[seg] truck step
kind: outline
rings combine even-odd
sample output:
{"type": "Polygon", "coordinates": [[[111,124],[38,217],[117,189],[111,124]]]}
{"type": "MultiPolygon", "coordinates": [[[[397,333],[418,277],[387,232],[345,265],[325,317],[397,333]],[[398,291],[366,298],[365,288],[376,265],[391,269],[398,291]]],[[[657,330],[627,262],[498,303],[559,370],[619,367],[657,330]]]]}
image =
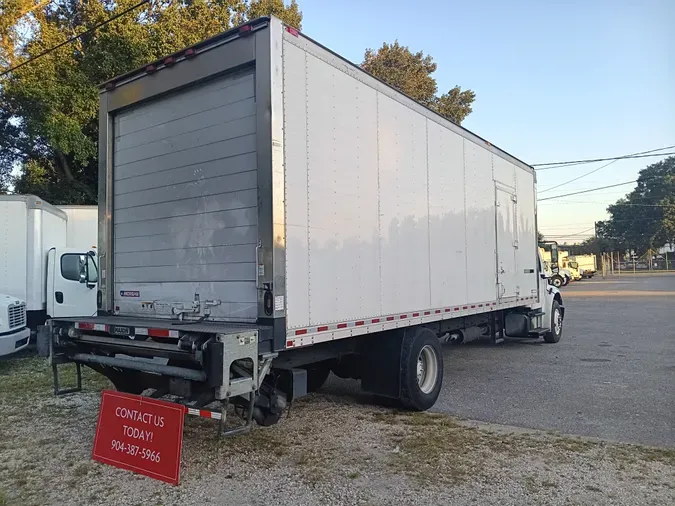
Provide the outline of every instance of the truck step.
{"type": "Polygon", "coordinates": [[[540,310],[535,310],[537,311],[532,311],[527,313],[528,317],[533,318],[531,317],[536,317],[545,315],[546,314],[544,311],[540,310]]]}
{"type": "Polygon", "coordinates": [[[57,355],[52,358],[52,367],[53,379],[54,395],[58,396],[82,391],[82,381],[81,366],[79,362],[75,362],[76,372],[76,387],[61,388],[59,380],[58,365],[72,363],[74,362],[66,357],[57,355]]]}
{"type": "Polygon", "coordinates": [[[549,332],[550,329],[544,328],[534,328],[529,331],[529,336],[536,337],[540,337],[544,335],[549,332]]]}

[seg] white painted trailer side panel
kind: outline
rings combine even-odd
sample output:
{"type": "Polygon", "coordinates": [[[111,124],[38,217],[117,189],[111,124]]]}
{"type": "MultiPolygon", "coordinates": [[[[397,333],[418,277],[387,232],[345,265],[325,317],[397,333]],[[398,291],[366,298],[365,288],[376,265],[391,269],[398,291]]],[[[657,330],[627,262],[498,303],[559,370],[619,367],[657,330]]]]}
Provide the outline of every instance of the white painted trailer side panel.
{"type": "Polygon", "coordinates": [[[517,197],[516,212],[518,236],[517,265],[519,280],[521,288],[520,292],[521,296],[538,295],[538,275],[536,271],[537,261],[537,234],[535,218],[536,212],[536,189],[533,183],[532,175],[516,168],[516,177],[517,197]]]}
{"type": "Polygon", "coordinates": [[[81,248],[85,251],[97,246],[98,237],[98,210],[97,206],[56,206],[67,214],[68,219],[66,226],[67,247],[74,248],[81,248]]]}
{"type": "Polygon", "coordinates": [[[290,48],[285,65],[286,74],[285,93],[286,106],[293,113],[285,115],[288,129],[286,136],[287,203],[288,254],[287,275],[288,320],[290,325],[335,321],[336,316],[353,319],[380,314],[378,222],[377,193],[377,151],[376,92],[364,85],[353,85],[348,76],[310,56],[298,55],[297,48],[290,48]],[[294,72],[295,64],[300,70],[294,72]]]}
{"type": "Polygon", "coordinates": [[[431,307],[455,306],[467,302],[466,237],[464,149],[464,139],[434,122],[428,121],[429,232],[430,278],[431,307]]]}
{"type": "MultiPolygon", "coordinates": [[[[492,146],[461,136],[450,123],[421,112],[420,106],[395,92],[308,40],[284,32],[284,139],[286,182],[286,262],[287,328],[293,330],[289,347],[416,323],[483,312],[489,307],[509,307],[534,303],[520,298],[500,303],[497,294],[497,262],[495,186],[498,181],[515,194],[517,172],[524,173],[523,184],[529,179],[530,193],[534,187],[533,174],[502,159],[494,170],[492,146]]],[[[523,269],[513,273],[519,284],[523,269]]],[[[522,210],[530,214],[534,222],[534,207],[522,210]]]]}
{"type": "Polygon", "coordinates": [[[380,190],[381,279],[382,315],[430,307],[429,272],[428,189],[427,184],[426,119],[403,105],[379,93],[378,98],[379,166],[380,190]]]}
{"type": "Polygon", "coordinates": [[[466,243],[467,302],[494,301],[497,295],[496,264],[495,207],[494,183],[491,169],[492,163],[492,154],[483,147],[465,139],[464,143],[465,157],[465,183],[466,243]]]}
{"type": "Polygon", "coordinates": [[[27,238],[28,227],[26,203],[22,201],[0,201],[0,293],[15,297],[22,300],[26,300],[26,291],[27,287],[26,278],[28,261],[27,238]]]}

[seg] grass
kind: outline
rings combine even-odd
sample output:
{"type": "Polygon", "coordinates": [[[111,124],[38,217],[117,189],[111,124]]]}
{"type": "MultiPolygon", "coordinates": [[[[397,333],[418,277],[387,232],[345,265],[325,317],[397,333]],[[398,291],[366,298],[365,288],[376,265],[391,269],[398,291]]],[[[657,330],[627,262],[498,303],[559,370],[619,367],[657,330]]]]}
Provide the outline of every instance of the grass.
{"type": "MultiPolygon", "coordinates": [[[[27,398],[32,400],[53,398],[53,386],[52,371],[46,359],[26,353],[20,353],[0,360],[0,402],[14,404],[23,403],[27,398]]],[[[83,389],[94,391],[100,391],[106,388],[110,388],[110,384],[106,378],[86,367],[82,367],[83,389]]],[[[75,364],[67,364],[59,367],[59,378],[61,386],[76,385],[75,364]]]]}
{"type": "MultiPolygon", "coordinates": [[[[530,433],[514,434],[504,434],[468,426],[443,415],[430,413],[416,413],[387,411],[373,414],[372,421],[388,428],[392,445],[396,445],[400,451],[393,453],[390,464],[391,468],[426,483],[442,482],[457,483],[469,476],[480,474],[485,465],[501,458],[507,461],[529,455],[537,455],[552,465],[567,460],[573,454],[588,454],[593,458],[599,456],[612,459],[617,465],[634,464],[641,462],[659,462],[671,466],[675,465],[675,450],[615,444],[558,435],[553,436],[530,433]]],[[[557,484],[549,480],[531,484],[533,488],[556,488],[557,484]]]]}

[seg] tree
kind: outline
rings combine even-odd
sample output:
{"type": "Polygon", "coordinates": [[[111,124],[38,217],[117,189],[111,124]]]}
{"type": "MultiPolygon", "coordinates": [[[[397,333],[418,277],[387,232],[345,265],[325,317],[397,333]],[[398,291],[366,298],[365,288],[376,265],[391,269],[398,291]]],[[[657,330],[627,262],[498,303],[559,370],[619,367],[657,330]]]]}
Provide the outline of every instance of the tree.
{"type": "Polygon", "coordinates": [[[640,171],[636,188],[624,198],[611,205],[607,209],[611,219],[597,223],[599,237],[613,241],[617,249],[632,250],[638,253],[643,253],[650,249],[656,249],[675,240],[675,157],[671,156],[640,171]]]}
{"type": "MultiPolygon", "coordinates": [[[[34,193],[54,204],[96,203],[97,191],[98,84],[221,32],[254,17],[273,13],[292,26],[301,27],[302,15],[295,0],[286,5],[283,0],[193,0],[186,2],[151,0],[147,4],[85,36],[0,78],[0,193],[7,190],[12,171],[18,169],[20,175],[13,180],[17,193],[34,193]]],[[[38,0],[0,0],[0,73],[100,23],[136,4],[139,0],[56,0],[49,2],[38,0]]]]}
{"type": "Polygon", "coordinates": [[[471,106],[475,99],[475,93],[470,90],[463,90],[457,85],[441,96],[437,96],[438,87],[436,81],[431,75],[436,71],[437,65],[430,55],[426,55],[421,51],[414,53],[406,46],[401,45],[396,41],[391,44],[385,43],[376,51],[367,48],[361,67],[365,70],[386,83],[398,89],[407,95],[456,123],[459,124],[473,111],[471,106]]]}

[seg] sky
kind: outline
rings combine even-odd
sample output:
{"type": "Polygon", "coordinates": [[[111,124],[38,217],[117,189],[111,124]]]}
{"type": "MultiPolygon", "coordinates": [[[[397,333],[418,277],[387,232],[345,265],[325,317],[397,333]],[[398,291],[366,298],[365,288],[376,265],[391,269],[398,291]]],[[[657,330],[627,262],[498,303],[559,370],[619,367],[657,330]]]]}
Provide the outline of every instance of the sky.
{"type": "MultiPolygon", "coordinates": [[[[472,113],[462,125],[529,164],[617,156],[675,145],[675,0],[588,0],[584,1],[516,0],[418,0],[414,2],[397,0],[297,0],[303,13],[303,32],[353,62],[361,63],[365,48],[379,49],[383,42],[397,41],[413,50],[431,54],[439,67],[434,74],[441,93],[457,85],[477,93],[472,113]]],[[[606,207],[634,188],[634,184],[539,203],[538,226],[545,235],[561,242],[577,242],[592,235],[595,220],[607,219],[606,207]]],[[[547,189],[602,166],[598,163],[537,172],[539,198],[543,198],[637,179],[638,171],[663,158],[621,160],[575,182],[547,191],[547,189]]]]}

